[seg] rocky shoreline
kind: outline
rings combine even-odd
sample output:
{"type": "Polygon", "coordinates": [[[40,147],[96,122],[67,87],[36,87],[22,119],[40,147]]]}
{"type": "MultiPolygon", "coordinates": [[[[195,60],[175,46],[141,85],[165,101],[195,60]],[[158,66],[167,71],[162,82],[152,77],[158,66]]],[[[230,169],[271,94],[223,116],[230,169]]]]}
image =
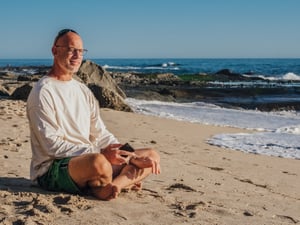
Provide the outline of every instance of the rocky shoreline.
{"type": "Polygon", "coordinates": [[[294,110],[300,110],[300,82],[295,82],[296,86],[290,85],[290,81],[274,81],[270,82],[260,78],[245,77],[240,74],[230,73],[230,70],[222,70],[214,74],[199,74],[192,77],[197,79],[184,80],[172,74],[148,74],[126,73],[115,73],[111,74],[128,97],[147,100],[153,100],[179,102],[194,102],[198,101],[210,103],[229,108],[257,109],[263,111],[294,110]]]}
{"type": "MultiPolygon", "coordinates": [[[[281,81],[267,81],[257,77],[253,78],[233,73],[229,70],[225,69],[213,74],[196,74],[185,79],[173,74],[142,74],[133,72],[129,73],[119,72],[108,72],[102,67],[91,61],[84,61],[76,77],[79,80],[87,85],[93,92],[99,101],[101,106],[122,111],[131,111],[130,107],[125,103],[124,99],[128,97],[147,100],[153,100],[179,102],[188,102],[201,101],[232,108],[257,109],[263,111],[286,110],[300,110],[300,82],[295,81],[295,85],[291,85],[290,81],[285,82],[281,81]]],[[[34,84],[38,79],[49,71],[50,67],[44,66],[38,67],[18,67],[0,68],[0,97],[26,100],[30,90],[34,84]]]]}

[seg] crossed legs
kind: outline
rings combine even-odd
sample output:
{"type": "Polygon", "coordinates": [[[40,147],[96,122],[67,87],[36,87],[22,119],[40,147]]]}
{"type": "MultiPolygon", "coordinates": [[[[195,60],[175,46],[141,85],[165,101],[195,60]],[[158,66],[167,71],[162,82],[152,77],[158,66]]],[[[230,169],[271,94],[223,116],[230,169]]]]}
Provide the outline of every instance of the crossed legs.
{"type": "MultiPolygon", "coordinates": [[[[93,195],[98,198],[104,200],[108,200],[116,198],[122,189],[129,187],[138,183],[142,181],[146,177],[153,172],[153,168],[146,165],[144,169],[143,162],[140,162],[138,158],[130,161],[132,163],[119,166],[113,165],[106,159],[104,155],[97,153],[93,153],[91,154],[87,154],[72,158],[69,163],[69,173],[72,178],[77,185],[81,188],[89,187],[92,191],[93,195]]],[[[159,162],[159,156],[154,150],[150,149],[140,149],[135,151],[138,157],[149,157],[153,159],[157,162],[159,162]]]]}

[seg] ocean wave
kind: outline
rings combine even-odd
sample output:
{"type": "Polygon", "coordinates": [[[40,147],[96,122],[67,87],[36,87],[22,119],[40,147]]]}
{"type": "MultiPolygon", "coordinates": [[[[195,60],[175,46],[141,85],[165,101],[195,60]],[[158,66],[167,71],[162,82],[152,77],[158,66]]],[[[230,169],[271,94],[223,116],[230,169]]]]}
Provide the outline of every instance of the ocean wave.
{"type": "Polygon", "coordinates": [[[288,80],[295,80],[300,81],[300,76],[296,74],[290,72],[290,73],[285,74],[283,77],[283,79],[288,80]]]}
{"type": "Polygon", "coordinates": [[[298,139],[299,139],[299,135],[290,134],[284,133],[262,132],[260,133],[256,133],[250,134],[246,133],[232,134],[218,134],[206,141],[210,144],[225,148],[230,149],[236,150],[248,153],[259,154],[287,158],[300,159],[300,151],[298,139]]]}
{"type": "Polygon", "coordinates": [[[299,114],[293,111],[277,112],[263,112],[252,110],[247,110],[229,109],[202,102],[186,103],[178,103],[154,101],[150,101],[127,98],[126,101],[135,111],[142,114],[155,116],[184,121],[226,127],[233,127],[251,130],[251,133],[227,134],[219,134],[214,136],[207,141],[210,144],[255,154],[262,154],[289,158],[300,159],[300,148],[299,144],[300,126],[300,121],[299,114]]]}
{"type": "Polygon", "coordinates": [[[245,74],[242,76],[249,77],[255,77],[266,80],[273,81],[300,81],[300,76],[292,72],[289,72],[285,74],[280,76],[279,75],[275,76],[261,75],[249,75],[245,74]]]}
{"type": "Polygon", "coordinates": [[[274,132],[279,133],[288,133],[298,135],[300,135],[300,125],[296,126],[293,126],[283,127],[276,129],[276,131],[274,132]]]}
{"type": "Polygon", "coordinates": [[[273,131],[273,132],[282,127],[292,127],[296,124],[300,124],[299,114],[293,111],[287,111],[279,113],[277,112],[264,112],[253,110],[232,109],[220,107],[210,103],[199,102],[185,103],[164,102],[158,101],[154,101],[140,100],[131,98],[127,98],[126,101],[135,111],[143,114],[159,116],[164,115],[164,117],[187,121],[227,127],[234,127],[252,130],[267,131],[273,131]]]}
{"type": "Polygon", "coordinates": [[[128,71],[133,70],[146,71],[150,70],[165,71],[176,71],[180,70],[180,67],[177,66],[179,65],[173,62],[165,62],[167,63],[157,64],[147,64],[139,66],[133,66],[135,65],[129,66],[130,65],[122,66],[114,66],[106,64],[102,67],[108,70],[119,70],[128,71]]]}
{"type": "Polygon", "coordinates": [[[112,66],[106,64],[105,66],[104,64],[103,68],[107,69],[110,70],[108,69],[117,70],[138,70],[142,69],[141,67],[129,66],[112,66]]]}
{"type": "Polygon", "coordinates": [[[145,67],[141,69],[150,70],[180,70],[180,68],[178,67],[170,67],[172,68],[168,67],[163,67],[165,66],[159,67],[153,67],[149,66],[151,67],[145,67]]]}

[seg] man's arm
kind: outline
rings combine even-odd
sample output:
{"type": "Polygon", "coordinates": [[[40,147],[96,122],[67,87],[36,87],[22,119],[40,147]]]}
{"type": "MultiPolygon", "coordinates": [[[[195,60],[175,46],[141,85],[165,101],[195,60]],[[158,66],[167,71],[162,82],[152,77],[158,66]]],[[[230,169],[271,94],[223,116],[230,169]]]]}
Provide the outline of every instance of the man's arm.
{"type": "Polygon", "coordinates": [[[113,144],[118,144],[119,142],[115,136],[110,132],[109,132],[104,123],[100,115],[100,108],[98,102],[93,95],[91,99],[91,105],[90,103],[91,109],[91,115],[90,134],[90,138],[93,143],[98,147],[102,149],[106,148],[108,145],[113,144]]]}
{"type": "Polygon", "coordinates": [[[41,108],[36,106],[28,109],[28,118],[30,123],[30,127],[31,131],[34,136],[34,144],[38,144],[47,155],[52,156],[56,158],[60,158],[70,156],[78,155],[83,153],[94,152],[93,146],[86,144],[75,144],[68,141],[64,139],[64,135],[62,131],[55,122],[55,113],[48,108],[41,108]]]}

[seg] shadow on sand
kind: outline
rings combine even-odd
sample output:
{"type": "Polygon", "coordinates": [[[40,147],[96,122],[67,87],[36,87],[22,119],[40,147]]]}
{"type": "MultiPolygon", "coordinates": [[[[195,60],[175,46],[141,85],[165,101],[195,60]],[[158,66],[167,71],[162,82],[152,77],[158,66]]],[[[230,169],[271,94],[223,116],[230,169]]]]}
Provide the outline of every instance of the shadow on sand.
{"type": "Polygon", "coordinates": [[[26,192],[41,193],[45,194],[50,193],[42,189],[36,184],[29,179],[22,177],[0,177],[0,190],[2,190],[12,192],[26,192]]]}

